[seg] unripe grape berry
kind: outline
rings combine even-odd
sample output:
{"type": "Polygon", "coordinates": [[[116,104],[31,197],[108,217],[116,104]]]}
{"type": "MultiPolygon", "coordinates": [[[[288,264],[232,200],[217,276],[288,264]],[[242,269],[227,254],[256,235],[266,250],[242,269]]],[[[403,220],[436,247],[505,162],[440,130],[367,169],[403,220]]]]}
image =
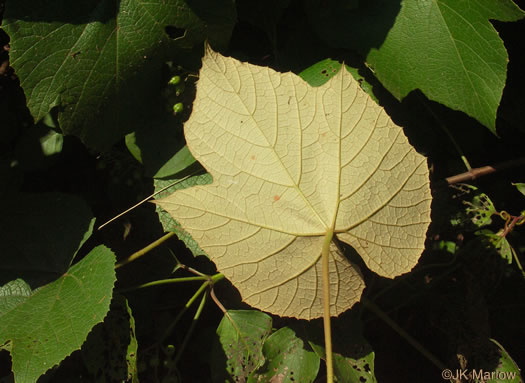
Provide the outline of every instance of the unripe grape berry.
{"type": "Polygon", "coordinates": [[[171,85],[176,85],[180,83],[181,81],[181,77],[177,75],[175,76],[174,76],[170,79],[168,83],[171,85]]]}
{"type": "Polygon", "coordinates": [[[183,111],[183,104],[180,102],[173,105],[173,113],[176,114],[177,114],[183,111]]]}

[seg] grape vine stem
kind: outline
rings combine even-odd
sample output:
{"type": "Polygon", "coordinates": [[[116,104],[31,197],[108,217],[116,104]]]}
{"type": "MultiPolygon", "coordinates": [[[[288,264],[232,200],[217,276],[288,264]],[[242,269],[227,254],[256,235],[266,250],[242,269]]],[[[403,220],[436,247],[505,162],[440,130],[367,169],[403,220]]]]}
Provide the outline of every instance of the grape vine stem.
{"type": "Polygon", "coordinates": [[[525,158],[519,158],[517,159],[511,160],[495,164],[496,165],[490,165],[477,168],[473,168],[469,171],[452,176],[448,177],[443,180],[437,182],[433,188],[435,190],[445,186],[464,182],[473,181],[480,177],[484,176],[500,171],[516,167],[525,166],[525,158]]]}

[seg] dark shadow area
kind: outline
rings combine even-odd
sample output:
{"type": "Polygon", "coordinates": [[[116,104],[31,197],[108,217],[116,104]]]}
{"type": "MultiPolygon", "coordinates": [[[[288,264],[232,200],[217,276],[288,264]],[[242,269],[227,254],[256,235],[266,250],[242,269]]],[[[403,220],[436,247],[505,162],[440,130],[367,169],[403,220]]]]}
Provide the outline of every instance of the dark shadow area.
{"type": "Polygon", "coordinates": [[[235,12],[231,1],[227,0],[218,0],[210,2],[209,0],[185,0],[185,2],[190,9],[202,20],[209,24],[226,24],[235,22],[235,12]]]}
{"type": "Polygon", "coordinates": [[[5,181],[0,183],[0,198],[7,194],[18,190],[23,177],[20,169],[12,164],[17,161],[17,156],[15,152],[15,148],[20,138],[26,134],[28,129],[33,128],[33,119],[26,105],[26,100],[18,79],[9,65],[9,36],[0,28],[0,137],[0,178],[5,181]]]}
{"type": "MultiPolygon", "coordinates": [[[[227,54],[243,61],[248,61],[256,65],[268,66],[278,71],[283,72],[291,71],[297,73],[326,58],[339,59],[354,57],[353,61],[358,61],[355,53],[344,50],[337,46],[331,46],[313,25],[317,20],[310,13],[317,15],[317,10],[313,9],[315,1],[294,0],[287,2],[281,2],[275,7],[261,7],[260,12],[255,12],[248,1],[244,0],[239,3],[238,12],[239,21],[235,27],[227,54]],[[257,40],[257,44],[252,43],[257,40]]],[[[345,27],[350,24],[344,22],[345,27]]]]}
{"type": "Polygon", "coordinates": [[[182,37],[183,37],[186,32],[187,31],[183,28],[178,28],[175,26],[169,25],[164,28],[166,33],[170,39],[176,39],[182,37]]]}
{"type": "Polygon", "coordinates": [[[66,272],[90,224],[91,214],[87,205],[80,198],[59,193],[20,193],[0,202],[0,239],[3,249],[0,264],[0,285],[21,277],[33,289],[56,279],[66,272]]]}
{"type": "Polygon", "coordinates": [[[5,22],[12,22],[18,20],[26,22],[58,22],[77,25],[78,24],[85,24],[93,22],[98,22],[105,23],[116,18],[120,5],[120,0],[81,0],[73,2],[65,0],[48,1],[46,0],[16,1],[7,0],[3,17],[5,22]]]}
{"type": "Polygon", "coordinates": [[[267,35],[263,30],[241,19],[235,26],[233,31],[228,50],[223,54],[234,57],[241,61],[247,61],[256,65],[267,66],[271,67],[274,66],[274,59],[272,47],[267,35]],[[254,40],[257,41],[257,45],[252,43],[254,40]]]}
{"type": "Polygon", "coordinates": [[[183,129],[182,122],[173,116],[166,116],[157,121],[153,121],[149,124],[139,127],[135,132],[135,138],[137,146],[141,149],[142,164],[144,165],[145,175],[151,177],[155,176],[162,167],[178,152],[184,147],[185,141],[182,133],[183,129]]]}
{"type": "MultiPolygon", "coordinates": [[[[194,37],[190,37],[195,45],[206,39],[210,45],[216,50],[224,50],[228,45],[228,39],[231,35],[231,31],[237,20],[236,13],[235,3],[229,0],[218,0],[214,1],[204,0],[185,0],[185,4],[194,15],[192,18],[197,17],[202,25],[196,28],[196,24],[189,24],[188,32],[194,32],[196,36],[200,36],[196,41],[194,37]]],[[[189,13],[188,10],[184,11],[189,13]]]]}
{"type": "Polygon", "coordinates": [[[137,128],[134,133],[134,143],[139,148],[145,176],[159,178],[169,178],[178,173],[177,169],[181,170],[177,162],[184,164],[191,158],[191,154],[181,155],[181,150],[185,145],[183,124],[191,114],[195,97],[195,87],[196,77],[185,73],[179,73],[180,83],[175,86],[169,84],[171,74],[167,74],[164,82],[168,84],[163,92],[166,106],[165,110],[158,113],[156,118],[137,128]],[[173,115],[173,106],[176,102],[182,106],[183,110],[173,115]],[[173,157],[178,153],[178,157],[173,157]]]}
{"type": "MultiPolygon", "coordinates": [[[[365,297],[373,302],[396,323],[448,368],[493,371],[498,367],[500,353],[491,338],[500,341],[518,365],[522,365],[524,337],[522,322],[519,318],[523,309],[525,282],[515,264],[508,264],[494,248],[481,241],[474,233],[477,229],[466,216],[458,216],[458,212],[466,209],[456,189],[445,189],[434,195],[432,209],[432,222],[427,234],[426,249],[415,268],[409,273],[394,279],[381,278],[364,269],[367,287],[365,297]]],[[[417,381],[440,382],[441,371],[391,327],[374,314],[364,311],[365,337],[370,341],[376,354],[376,375],[379,381],[385,380],[391,382],[417,381]]],[[[518,232],[509,239],[517,250],[524,245],[518,232]]],[[[495,217],[493,229],[504,224],[495,217]]]]}
{"type": "MultiPolygon", "coordinates": [[[[525,66],[525,55],[523,51],[523,37],[525,34],[525,18],[519,21],[508,23],[492,21],[492,23],[498,31],[504,43],[508,53],[509,61],[507,68],[507,79],[497,117],[496,124],[498,133],[502,139],[511,143],[518,144],[515,140],[506,138],[521,134],[525,135],[525,107],[525,95],[523,91],[525,88],[525,74],[523,70],[525,66]]],[[[525,1],[517,2],[516,3],[520,4],[522,9],[525,9],[525,1]]]]}
{"type": "Polygon", "coordinates": [[[8,383],[15,383],[14,380],[14,376],[12,370],[12,365],[11,356],[7,350],[1,350],[0,353],[0,376],[3,382],[8,383]]]}
{"type": "Polygon", "coordinates": [[[297,73],[319,61],[328,57],[336,59],[341,55],[341,48],[357,51],[364,56],[369,50],[380,46],[391,28],[400,9],[400,1],[379,1],[369,2],[361,1],[357,7],[357,2],[309,0],[294,0],[282,2],[273,7],[265,5],[256,11],[243,0],[238,7],[240,21],[232,37],[229,54],[236,56],[234,51],[241,51],[246,54],[253,50],[258,56],[240,58],[259,65],[269,66],[282,72],[291,71],[297,73]],[[254,48],[252,39],[242,27],[242,23],[250,24],[252,30],[258,30],[257,35],[266,36],[257,38],[259,50],[254,48]],[[356,42],[356,46],[349,46],[347,41],[356,42]]]}
{"type": "Polygon", "coordinates": [[[394,24],[396,18],[401,8],[401,1],[397,0],[392,1],[388,0],[364,1],[352,2],[332,0],[304,0],[303,3],[311,25],[318,35],[331,46],[357,50],[365,57],[372,48],[379,48],[385,39],[388,32],[394,24]]]}

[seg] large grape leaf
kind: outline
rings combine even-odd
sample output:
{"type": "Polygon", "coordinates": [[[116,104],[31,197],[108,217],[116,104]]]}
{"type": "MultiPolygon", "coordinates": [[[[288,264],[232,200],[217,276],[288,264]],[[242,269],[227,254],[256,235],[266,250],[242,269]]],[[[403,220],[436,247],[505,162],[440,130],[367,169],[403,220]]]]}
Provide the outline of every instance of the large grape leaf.
{"type": "Polygon", "coordinates": [[[3,27],[10,36],[10,59],[26,95],[28,107],[36,120],[43,118],[54,107],[63,133],[78,135],[88,146],[98,149],[105,149],[135,127],[150,121],[151,114],[159,108],[159,98],[162,81],[161,74],[162,65],[177,52],[180,57],[188,56],[189,52],[182,53],[176,49],[188,49],[208,38],[213,45],[224,46],[228,43],[236,16],[233,0],[221,0],[210,2],[183,0],[158,1],[154,0],[88,0],[76,1],[17,0],[7,1],[3,27]]]}
{"type": "Polygon", "coordinates": [[[213,183],[180,190],[156,202],[174,217],[216,264],[218,269],[238,288],[244,301],[253,306],[279,315],[310,319],[323,315],[322,296],[322,248],[328,249],[331,315],[337,315],[349,308],[360,299],[364,284],[359,270],[342,255],[338,241],[349,244],[357,250],[369,268],[383,276],[393,277],[410,271],[417,262],[424,247],[425,235],[430,219],[431,199],[427,161],[410,145],[401,128],[393,123],[384,110],[373,101],[346,70],[341,70],[321,87],[312,87],[292,73],[283,73],[226,58],[208,49],[203,61],[192,114],[185,125],[185,135],[190,151],[212,176],[213,183]]]}
{"type": "Polygon", "coordinates": [[[308,9],[312,23],[323,38],[333,45],[357,49],[365,55],[367,63],[385,87],[398,99],[402,99],[411,91],[419,89],[430,99],[441,103],[453,109],[462,111],[473,117],[494,132],[497,111],[505,84],[508,56],[502,41],[489,20],[514,21],[524,17],[525,13],[510,0],[414,0],[361,2],[359,9],[348,9],[341,5],[326,7],[317,0],[308,0],[308,9]]]}

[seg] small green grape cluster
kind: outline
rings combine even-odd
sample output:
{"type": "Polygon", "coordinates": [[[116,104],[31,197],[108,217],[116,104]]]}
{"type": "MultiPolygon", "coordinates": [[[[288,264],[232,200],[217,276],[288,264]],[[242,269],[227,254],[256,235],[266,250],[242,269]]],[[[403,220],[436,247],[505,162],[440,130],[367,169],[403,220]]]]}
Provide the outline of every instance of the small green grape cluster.
{"type": "Polygon", "coordinates": [[[188,79],[188,74],[180,67],[176,67],[173,75],[168,82],[166,92],[166,97],[168,102],[167,109],[176,116],[180,116],[184,110],[183,96],[186,86],[186,82],[188,79]]]}

